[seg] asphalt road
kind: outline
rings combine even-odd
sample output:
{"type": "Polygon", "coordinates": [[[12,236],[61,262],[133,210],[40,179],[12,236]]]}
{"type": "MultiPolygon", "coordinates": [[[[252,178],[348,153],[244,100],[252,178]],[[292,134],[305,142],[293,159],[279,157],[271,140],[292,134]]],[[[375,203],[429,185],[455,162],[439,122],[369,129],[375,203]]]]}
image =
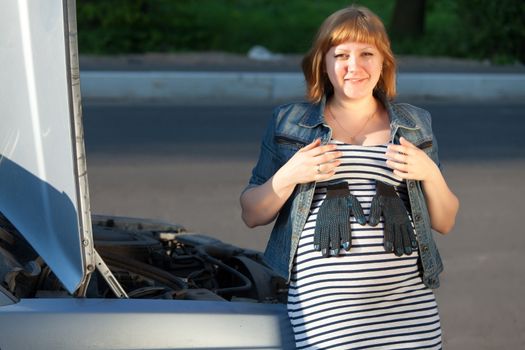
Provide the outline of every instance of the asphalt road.
{"type": "MultiPolygon", "coordinates": [[[[84,103],[84,118],[92,212],[97,213],[154,218],[182,224],[191,230],[209,234],[239,246],[263,250],[271,227],[248,229],[241,223],[238,197],[248,179],[257,156],[261,136],[273,106],[199,106],[139,105],[105,105],[84,103]]],[[[514,104],[423,102],[418,105],[432,112],[434,129],[439,141],[440,156],[446,178],[462,203],[455,230],[448,235],[436,237],[445,265],[441,287],[436,291],[443,323],[444,349],[525,349],[525,272],[525,234],[521,220],[525,190],[523,183],[525,176],[525,123],[524,104],[514,104]]]]}

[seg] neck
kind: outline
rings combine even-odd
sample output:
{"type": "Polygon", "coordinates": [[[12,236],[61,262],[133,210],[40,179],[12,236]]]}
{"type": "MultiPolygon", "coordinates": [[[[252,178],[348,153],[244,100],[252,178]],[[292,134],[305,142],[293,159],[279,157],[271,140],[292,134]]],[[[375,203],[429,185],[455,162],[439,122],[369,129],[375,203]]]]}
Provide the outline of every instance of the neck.
{"type": "Polygon", "coordinates": [[[378,109],[378,103],[372,95],[366,97],[357,100],[341,99],[336,97],[338,96],[333,96],[329,103],[331,110],[341,111],[340,112],[345,115],[349,115],[353,118],[361,119],[362,118],[367,118],[378,109]]]}

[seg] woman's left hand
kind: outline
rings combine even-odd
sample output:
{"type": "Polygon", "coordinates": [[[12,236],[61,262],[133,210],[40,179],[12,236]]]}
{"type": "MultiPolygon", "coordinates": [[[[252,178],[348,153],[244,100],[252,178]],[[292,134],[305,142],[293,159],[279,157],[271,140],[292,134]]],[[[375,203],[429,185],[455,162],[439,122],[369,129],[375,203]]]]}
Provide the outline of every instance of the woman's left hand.
{"type": "Polygon", "coordinates": [[[387,159],[386,165],[393,169],[394,174],[404,179],[424,181],[432,177],[436,170],[439,171],[436,164],[428,157],[424,151],[418,148],[401,136],[400,141],[400,145],[389,145],[386,153],[387,159]]]}

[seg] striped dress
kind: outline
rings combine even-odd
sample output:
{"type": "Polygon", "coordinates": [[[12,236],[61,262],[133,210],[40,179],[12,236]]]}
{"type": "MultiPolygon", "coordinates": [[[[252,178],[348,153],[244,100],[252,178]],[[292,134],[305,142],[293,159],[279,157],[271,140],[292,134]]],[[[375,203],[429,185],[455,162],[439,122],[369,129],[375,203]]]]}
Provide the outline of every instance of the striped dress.
{"type": "MultiPolygon", "coordinates": [[[[376,227],[359,225],[351,215],[352,243],[349,252],[342,250],[338,257],[321,258],[321,253],[313,249],[313,238],[318,210],[326,194],[326,183],[318,182],[309,215],[300,239],[294,261],[288,295],[288,314],[293,327],[297,349],[441,349],[441,335],[440,320],[433,292],[423,284],[418,267],[418,252],[398,257],[391,253],[385,253],[383,246],[383,217],[376,227]]],[[[359,200],[367,217],[369,213],[371,201],[375,193],[375,179],[395,186],[400,197],[408,204],[408,196],[405,183],[386,166],[386,145],[374,146],[349,145],[337,141],[333,141],[343,153],[342,163],[330,181],[341,180],[348,182],[350,191],[359,200]]]]}

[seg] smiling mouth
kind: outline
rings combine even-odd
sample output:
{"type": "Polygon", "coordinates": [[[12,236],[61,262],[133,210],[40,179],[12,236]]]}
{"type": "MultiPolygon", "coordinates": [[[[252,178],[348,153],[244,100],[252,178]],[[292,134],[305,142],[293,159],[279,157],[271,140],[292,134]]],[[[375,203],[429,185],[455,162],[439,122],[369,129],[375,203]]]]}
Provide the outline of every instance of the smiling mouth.
{"type": "Polygon", "coordinates": [[[367,79],[368,78],[347,78],[343,80],[353,83],[358,83],[363,81],[367,79]]]}

